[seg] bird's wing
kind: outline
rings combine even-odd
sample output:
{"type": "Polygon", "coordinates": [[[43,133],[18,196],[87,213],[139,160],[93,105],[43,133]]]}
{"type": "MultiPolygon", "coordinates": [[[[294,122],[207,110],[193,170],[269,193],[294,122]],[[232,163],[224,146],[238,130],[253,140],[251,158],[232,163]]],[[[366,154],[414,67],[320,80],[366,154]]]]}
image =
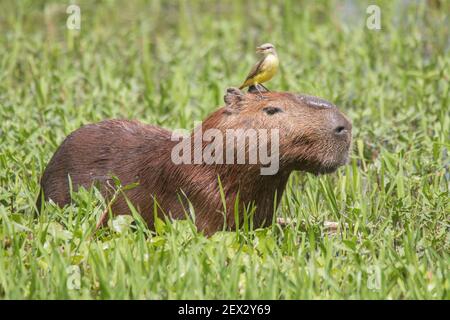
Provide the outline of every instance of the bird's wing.
{"type": "Polygon", "coordinates": [[[258,72],[263,64],[264,60],[265,62],[266,57],[264,57],[258,61],[253,67],[247,76],[244,82],[245,82],[250,79],[254,77],[258,72]]]}

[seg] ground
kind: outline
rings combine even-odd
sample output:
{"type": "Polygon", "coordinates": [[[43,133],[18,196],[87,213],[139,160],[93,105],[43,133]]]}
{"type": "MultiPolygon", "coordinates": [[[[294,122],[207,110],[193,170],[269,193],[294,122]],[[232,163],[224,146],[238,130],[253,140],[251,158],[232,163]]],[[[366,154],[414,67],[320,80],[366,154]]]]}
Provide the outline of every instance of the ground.
{"type": "Polygon", "coordinates": [[[97,299],[121,298],[154,299],[179,298],[208,299],[223,298],[306,299],[449,299],[449,216],[449,128],[450,30],[448,1],[375,1],[381,11],[381,30],[367,29],[367,1],[214,1],[98,1],[74,1],[81,9],[81,30],[69,30],[66,25],[68,1],[23,1],[1,1],[0,75],[0,299],[80,298],[97,299]],[[39,180],[47,162],[63,138],[80,125],[108,118],[136,119],[168,128],[190,128],[221,104],[226,87],[240,85],[255,60],[255,47],[269,41],[277,46],[281,71],[266,85],[272,90],[299,92],[319,96],[336,104],[352,119],[354,141],[350,164],[325,177],[299,173],[292,176],[277,215],[293,222],[283,229],[277,224],[266,229],[220,232],[209,239],[196,232],[191,222],[158,221],[155,233],[127,218],[114,220],[110,228],[94,232],[95,223],[105,206],[96,191],[74,193],[75,204],[62,210],[51,205],[38,217],[34,215],[39,180]],[[324,221],[337,221],[338,229],[330,233],[324,221]]]}

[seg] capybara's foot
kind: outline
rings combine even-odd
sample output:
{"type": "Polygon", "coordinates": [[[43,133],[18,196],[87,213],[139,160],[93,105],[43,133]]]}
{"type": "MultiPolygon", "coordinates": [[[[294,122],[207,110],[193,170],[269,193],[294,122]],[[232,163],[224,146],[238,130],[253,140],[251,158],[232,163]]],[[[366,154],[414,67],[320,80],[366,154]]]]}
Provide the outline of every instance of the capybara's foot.
{"type": "MultiPolygon", "coordinates": [[[[324,231],[328,234],[335,234],[338,232],[339,228],[339,224],[338,222],[330,221],[324,221],[323,228],[324,226],[324,231]]],[[[292,219],[279,217],[276,219],[276,223],[282,227],[282,228],[286,228],[289,225],[293,224],[294,221],[292,219]]]]}
{"type": "Polygon", "coordinates": [[[327,233],[332,234],[337,233],[339,227],[339,223],[338,222],[330,221],[324,221],[324,229],[327,233]]]}
{"type": "Polygon", "coordinates": [[[288,225],[292,223],[292,219],[279,217],[276,220],[277,224],[278,224],[283,228],[287,227],[288,225]]]}

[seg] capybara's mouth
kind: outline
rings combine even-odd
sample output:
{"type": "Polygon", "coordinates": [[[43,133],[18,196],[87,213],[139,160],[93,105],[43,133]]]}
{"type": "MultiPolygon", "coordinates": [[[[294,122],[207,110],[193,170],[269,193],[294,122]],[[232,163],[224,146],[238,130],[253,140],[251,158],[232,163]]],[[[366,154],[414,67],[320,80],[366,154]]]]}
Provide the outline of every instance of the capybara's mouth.
{"type": "Polygon", "coordinates": [[[320,169],[316,171],[318,172],[315,172],[316,175],[325,174],[329,174],[334,172],[342,165],[335,165],[331,166],[327,166],[319,168],[320,169]]]}
{"type": "Polygon", "coordinates": [[[335,172],[340,166],[341,165],[335,165],[331,166],[329,165],[327,166],[319,166],[308,168],[306,171],[315,175],[327,174],[335,172]]]}
{"type": "Polygon", "coordinates": [[[341,154],[335,159],[331,161],[319,162],[314,163],[303,169],[306,171],[312,173],[316,175],[333,173],[334,172],[340,167],[345,165],[348,164],[349,160],[349,148],[341,154]]]}

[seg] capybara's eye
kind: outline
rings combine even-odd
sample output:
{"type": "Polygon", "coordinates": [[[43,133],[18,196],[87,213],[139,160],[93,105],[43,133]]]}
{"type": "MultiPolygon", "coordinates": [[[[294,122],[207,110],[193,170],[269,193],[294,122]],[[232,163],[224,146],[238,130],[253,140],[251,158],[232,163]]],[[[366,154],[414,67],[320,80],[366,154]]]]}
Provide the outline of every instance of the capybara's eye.
{"type": "Polygon", "coordinates": [[[269,115],[271,115],[281,112],[283,112],[282,109],[281,109],[277,107],[270,106],[268,107],[263,108],[263,111],[269,115]]]}

